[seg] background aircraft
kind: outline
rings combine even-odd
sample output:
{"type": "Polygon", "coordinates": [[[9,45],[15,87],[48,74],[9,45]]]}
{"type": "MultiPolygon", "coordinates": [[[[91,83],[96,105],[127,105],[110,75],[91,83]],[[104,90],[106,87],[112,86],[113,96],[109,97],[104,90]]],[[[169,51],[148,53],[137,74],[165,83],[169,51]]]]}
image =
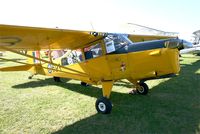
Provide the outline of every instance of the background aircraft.
{"type": "Polygon", "coordinates": [[[181,53],[179,54],[191,53],[196,54],[200,56],[200,30],[196,30],[198,31],[193,32],[193,35],[191,40],[193,45],[189,47],[187,47],[179,52],[181,53]]]}
{"type": "Polygon", "coordinates": [[[145,35],[143,34],[148,35],[157,35],[162,36],[160,35],[165,36],[178,36],[179,33],[175,32],[169,32],[153,28],[137,24],[133,23],[127,23],[126,28],[127,26],[126,32],[130,33],[131,34],[140,34],[145,35]]]}

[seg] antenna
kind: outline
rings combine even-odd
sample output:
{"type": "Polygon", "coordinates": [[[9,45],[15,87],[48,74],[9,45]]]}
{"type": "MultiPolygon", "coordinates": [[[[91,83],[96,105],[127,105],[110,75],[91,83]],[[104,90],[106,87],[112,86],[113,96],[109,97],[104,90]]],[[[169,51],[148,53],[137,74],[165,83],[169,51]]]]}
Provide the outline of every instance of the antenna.
{"type": "Polygon", "coordinates": [[[90,21],[90,25],[91,25],[93,31],[95,31],[92,21],[90,21]]]}

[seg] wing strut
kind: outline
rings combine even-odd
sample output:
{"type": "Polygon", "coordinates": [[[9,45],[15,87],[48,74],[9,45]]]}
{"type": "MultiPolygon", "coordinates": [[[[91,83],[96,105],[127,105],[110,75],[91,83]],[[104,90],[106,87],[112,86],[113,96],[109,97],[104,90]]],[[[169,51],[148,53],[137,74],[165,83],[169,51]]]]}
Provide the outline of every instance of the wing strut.
{"type": "MultiPolygon", "coordinates": [[[[52,63],[54,62],[49,61],[39,58],[26,54],[23,53],[9,48],[2,46],[1,47],[1,48],[7,51],[8,51],[24,56],[30,58],[35,59],[41,62],[48,63],[55,66],[59,68],[64,68],[64,69],[72,71],[81,74],[79,75],[88,76],[87,74],[73,69],[63,66],[62,66],[58,64],[52,63]]],[[[16,61],[8,59],[9,60],[15,62],[16,62],[16,61]]],[[[26,63],[21,63],[24,64],[26,63]]],[[[66,73],[68,73],[67,71],[66,73]]]]}

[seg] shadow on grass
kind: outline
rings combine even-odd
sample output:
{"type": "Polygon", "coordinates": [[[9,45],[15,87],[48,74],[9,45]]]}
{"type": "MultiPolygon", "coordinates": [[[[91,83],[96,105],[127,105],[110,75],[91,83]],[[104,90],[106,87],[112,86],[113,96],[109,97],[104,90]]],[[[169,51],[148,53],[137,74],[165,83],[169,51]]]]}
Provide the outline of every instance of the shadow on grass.
{"type": "Polygon", "coordinates": [[[124,86],[122,87],[132,88],[133,87],[132,83],[121,80],[120,80],[116,82],[115,81],[114,86],[124,86]]]}
{"type": "Polygon", "coordinates": [[[5,61],[0,59],[0,64],[4,64],[5,61]]]}
{"type": "Polygon", "coordinates": [[[37,81],[32,81],[25,83],[20,84],[12,86],[13,88],[20,89],[34,88],[39,87],[44,87],[50,85],[57,85],[63,87],[64,87],[64,85],[71,79],[61,79],[62,82],[56,82],[52,79],[54,78],[39,79],[36,79],[34,78],[32,79],[37,81]]]}
{"type": "MultiPolygon", "coordinates": [[[[151,89],[151,93],[147,96],[143,96],[137,95],[133,96],[126,94],[115,92],[112,93],[111,98],[114,106],[111,115],[104,115],[96,114],[89,117],[81,120],[71,125],[65,127],[61,130],[54,132],[54,134],[61,133],[82,133],[80,134],[89,133],[108,133],[112,134],[123,133],[129,134],[136,133],[200,133],[200,98],[199,100],[200,92],[200,75],[194,74],[200,67],[200,60],[190,65],[183,65],[180,76],[169,80],[151,89]]],[[[89,86],[91,87],[83,87],[79,84],[63,83],[58,83],[57,85],[79,93],[98,98],[101,97],[101,92],[100,88],[89,86]]],[[[47,79],[43,81],[36,81],[14,86],[14,88],[26,88],[31,86],[36,87],[50,85],[54,85],[51,79],[47,79]]],[[[117,86],[128,85],[128,83],[122,81],[115,85],[117,86]]]]}

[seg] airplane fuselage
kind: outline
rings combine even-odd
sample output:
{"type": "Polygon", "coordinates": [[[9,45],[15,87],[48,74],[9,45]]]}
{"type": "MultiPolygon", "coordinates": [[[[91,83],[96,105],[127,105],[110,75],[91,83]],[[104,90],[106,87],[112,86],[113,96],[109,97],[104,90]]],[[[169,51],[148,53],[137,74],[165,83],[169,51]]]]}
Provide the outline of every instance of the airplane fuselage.
{"type": "MultiPolygon", "coordinates": [[[[77,63],[65,66],[66,68],[61,67],[48,64],[43,64],[41,68],[38,73],[50,76],[54,76],[66,78],[70,78],[80,80],[92,84],[101,84],[101,81],[117,80],[122,79],[127,79],[133,81],[143,81],[156,78],[169,77],[176,74],[180,71],[179,58],[179,53],[178,49],[170,48],[166,48],[165,43],[171,41],[178,41],[175,39],[167,39],[163,40],[151,41],[136,43],[129,44],[123,46],[116,50],[106,54],[106,50],[104,50],[101,56],[86,59],[86,56],[84,61],[77,63]]],[[[60,59],[56,61],[55,62],[62,61],[60,59]]],[[[63,65],[61,62],[59,64],[63,65]]],[[[95,50],[96,52],[96,47],[95,50]]]]}

